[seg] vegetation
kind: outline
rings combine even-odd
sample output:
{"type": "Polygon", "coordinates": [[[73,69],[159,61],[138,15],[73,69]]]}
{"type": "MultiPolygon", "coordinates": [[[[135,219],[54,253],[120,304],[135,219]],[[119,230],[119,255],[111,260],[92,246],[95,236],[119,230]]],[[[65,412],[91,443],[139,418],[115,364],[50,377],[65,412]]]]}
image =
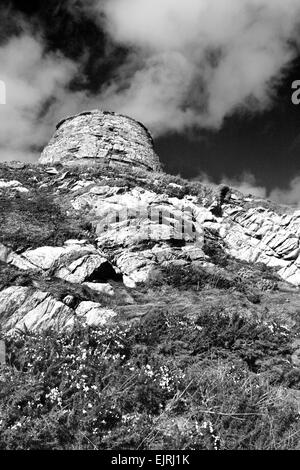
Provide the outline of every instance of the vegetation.
{"type": "Polygon", "coordinates": [[[7,337],[7,366],[0,371],[0,449],[231,449],[299,449],[299,413],[291,388],[299,393],[300,371],[291,364],[290,333],[275,322],[247,321],[240,316],[228,317],[222,311],[208,312],[200,309],[196,322],[191,322],[179,311],[152,311],[140,324],[124,325],[113,325],[100,329],[93,329],[81,324],[71,333],[46,332],[42,335],[19,333],[7,337]]]}
{"type": "MultiPolygon", "coordinates": [[[[71,294],[75,303],[88,299],[112,307],[119,313],[106,327],[92,328],[78,321],[74,330],[66,332],[48,331],[37,334],[27,332],[1,333],[6,343],[6,365],[0,368],[0,449],[208,449],[217,450],[300,449],[299,405],[300,387],[299,361],[295,360],[295,342],[299,337],[299,300],[290,293],[280,292],[277,275],[269,269],[232,259],[224,254],[222,244],[214,234],[206,233],[204,250],[214,265],[183,267],[175,262],[154,273],[150,282],[130,291],[133,302],[125,303],[126,288],[116,285],[116,297],[99,294],[81,285],[68,283],[47,273],[24,271],[0,261],[0,290],[13,285],[26,286],[49,292],[60,301],[71,294]]],[[[73,168],[58,174],[48,174],[42,166],[26,165],[19,169],[12,169],[7,165],[0,165],[0,180],[14,179],[31,189],[21,194],[13,190],[0,192],[0,242],[19,253],[27,248],[45,245],[59,245],[69,238],[87,238],[94,242],[93,230],[83,212],[79,215],[72,210],[69,199],[70,189],[81,179],[95,181],[99,184],[133,187],[138,183],[142,187],[173,196],[193,195],[206,204],[210,203],[214,194],[213,188],[166,175],[145,176],[141,170],[133,170],[129,174],[120,169],[73,168]]]]}
{"type": "Polygon", "coordinates": [[[88,238],[93,242],[95,238],[90,221],[83,212],[75,211],[70,202],[70,188],[75,185],[78,180],[86,180],[93,181],[99,185],[121,186],[128,188],[134,187],[138,184],[146,189],[182,198],[186,194],[193,194],[202,200],[208,194],[212,195],[212,191],[199,183],[190,183],[178,177],[162,174],[152,174],[151,177],[140,169],[133,169],[129,172],[119,168],[99,167],[84,167],[84,173],[82,166],[70,168],[66,173],[61,171],[60,165],[56,165],[57,174],[48,174],[44,167],[31,164],[24,165],[20,168],[11,168],[5,164],[0,164],[0,180],[5,181],[16,180],[30,190],[26,192],[19,192],[11,188],[6,190],[0,188],[0,243],[19,251],[44,245],[53,246],[61,246],[66,240],[71,238],[84,239],[88,238]],[[175,186],[169,185],[174,182],[175,186]]]}
{"type": "Polygon", "coordinates": [[[51,196],[34,192],[30,196],[24,195],[14,198],[8,198],[4,196],[0,196],[0,223],[1,229],[0,238],[0,242],[16,250],[24,250],[30,247],[35,248],[39,246],[61,246],[67,240],[73,238],[81,239],[87,237],[88,222],[73,211],[67,213],[55,202],[51,196]]]}

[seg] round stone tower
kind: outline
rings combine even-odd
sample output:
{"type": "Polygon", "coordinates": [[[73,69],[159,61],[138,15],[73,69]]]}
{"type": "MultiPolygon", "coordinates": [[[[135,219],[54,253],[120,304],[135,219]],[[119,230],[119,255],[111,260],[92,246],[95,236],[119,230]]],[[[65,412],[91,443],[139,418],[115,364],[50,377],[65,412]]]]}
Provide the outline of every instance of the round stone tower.
{"type": "Polygon", "coordinates": [[[43,164],[51,164],[60,163],[64,165],[76,165],[80,164],[87,165],[99,164],[112,165],[119,164],[137,167],[152,171],[160,171],[161,167],[158,156],[154,153],[152,137],[146,128],[140,123],[128,117],[111,112],[97,110],[93,110],[70,117],[60,122],[53,137],[42,153],[39,162],[43,164]]]}

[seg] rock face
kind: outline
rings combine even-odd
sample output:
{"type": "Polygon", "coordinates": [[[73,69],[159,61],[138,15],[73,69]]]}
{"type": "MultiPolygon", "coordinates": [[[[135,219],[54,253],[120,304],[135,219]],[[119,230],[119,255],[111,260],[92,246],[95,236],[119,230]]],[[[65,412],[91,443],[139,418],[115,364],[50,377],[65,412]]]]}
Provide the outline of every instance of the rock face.
{"type": "MultiPolygon", "coordinates": [[[[7,225],[5,232],[10,236],[11,225],[15,222],[18,230],[24,231],[24,224],[31,224],[31,210],[35,210],[36,194],[50,194],[60,207],[66,206],[79,219],[82,215],[89,228],[80,239],[65,239],[56,246],[44,242],[34,246],[10,246],[9,239],[0,246],[0,268],[5,272],[0,281],[0,325],[4,330],[25,329],[70,328],[79,318],[91,325],[103,325],[119,314],[114,301],[125,308],[129,319],[133,307],[140,316],[147,308],[137,305],[131,289],[137,288],[140,283],[146,283],[162,268],[172,264],[187,270],[197,267],[204,268],[213,276],[221,268],[215,264],[212,254],[205,249],[206,241],[212,239],[222,247],[222,252],[235,258],[253,264],[260,263],[275,270],[278,277],[296,287],[300,287],[300,210],[283,212],[282,208],[274,208],[266,201],[261,202],[253,197],[248,198],[228,187],[221,187],[214,196],[205,190],[203,194],[182,179],[178,185],[162,172],[156,173],[161,167],[154,152],[150,135],[142,125],[126,117],[107,112],[93,111],[67,119],[58,125],[57,132],[42,154],[39,165],[32,169],[15,168],[11,174],[6,168],[0,179],[0,194],[3,203],[0,209],[0,224],[7,225]],[[18,225],[18,207],[24,207],[28,214],[26,222],[18,225]],[[68,166],[61,169],[44,165],[57,163],[68,166]],[[25,200],[24,206],[15,201],[25,200]],[[82,163],[82,171],[76,167],[82,163]]],[[[258,282],[269,290],[277,282],[262,277],[258,282]]],[[[239,275],[249,277],[249,268],[240,269],[239,275]]]]}
{"type": "Polygon", "coordinates": [[[300,211],[295,211],[294,213],[281,215],[265,207],[255,207],[247,209],[242,205],[243,200],[239,200],[240,204],[233,200],[226,203],[222,206],[222,214],[212,220],[205,223],[205,226],[214,230],[219,234],[225,245],[226,252],[235,258],[252,263],[261,263],[271,268],[276,268],[280,277],[286,281],[296,286],[300,286],[300,211]]]}
{"type": "Polygon", "coordinates": [[[241,207],[233,207],[229,204],[224,209],[224,215],[220,229],[220,234],[226,243],[228,252],[236,258],[245,260],[252,263],[262,263],[269,267],[278,268],[278,274],[285,280],[297,286],[300,286],[300,211],[296,211],[292,214],[288,215],[286,214],[280,215],[263,207],[252,208],[246,211],[241,207]]]}
{"type": "Polygon", "coordinates": [[[24,188],[20,182],[16,181],[11,181],[5,182],[7,181],[0,180],[0,194],[5,191],[10,190],[8,191],[23,192],[28,192],[28,189],[24,188]]]}
{"type": "Polygon", "coordinates": [[[56,299],[49,293],[28,287],[16,286],[12,286],[0,292],[0,315],[2,328],[9,331],[26,329],[32,331],[46,330],[50,328],[62,330],[74,326],[76,319],[83,319],[88,325],[95,326],[103,325],[117,314],[112,309],[104,308],[98,303],[87,301],[80,302],[76,309],[71,308],[64,303],[56,299]]]}
{"type": "Polygon", "coordinates": [[[161,168],[159,160],[153,149],[153,141],[151,135],[143,125],[128,117],[110,112],[95,110],[67,118],[58,124],[57,130],[49,144],[44,150],[40,159],[40,163],[45,164],[61,163],[65,165],[80,164],[106,164],[113,165],[117,164],[128,165],[158,172],[161,168]]]}
{"type": "Polygon", "coordinates": [[[74,208],[79,211],[85,211],[93,222],[96,231],[99,250],[105,251],[115,265],[123,275],[124,283],[129,287],[134,287],[137,283],[146,281],[153,270],[172,259],[181,259],[187,263],[192,259],[205,260],[206,258],[202,250],[204,238],[204,222],[212,218],[210,211],[196,204],[196,198],[173,198],[138,187],[131,190],[120,187],[99,186],[92,184],[83,191],[74,194],[71,202],[74,208]],[[155,246],[146,247],[149,243],[155,246]]]}

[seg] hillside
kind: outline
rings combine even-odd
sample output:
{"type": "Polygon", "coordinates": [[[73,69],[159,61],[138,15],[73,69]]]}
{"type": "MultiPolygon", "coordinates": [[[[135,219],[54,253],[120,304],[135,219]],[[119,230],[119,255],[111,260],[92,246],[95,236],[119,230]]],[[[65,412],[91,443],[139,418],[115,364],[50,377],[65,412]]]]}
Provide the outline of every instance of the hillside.
{"type": "Polygon", "coordinates": [[[94,111],[62,122],[38,164],[6,163],[0,165],[0,325],[7,352],[0,371],[0,449],[299,449],[300,376],[299,297],[300,275],[300,212],[241,194],[232,188],[210,186],[166,174],[161,170],[148,133],[142,126],[110,112],[100,116],[94,111]]]}

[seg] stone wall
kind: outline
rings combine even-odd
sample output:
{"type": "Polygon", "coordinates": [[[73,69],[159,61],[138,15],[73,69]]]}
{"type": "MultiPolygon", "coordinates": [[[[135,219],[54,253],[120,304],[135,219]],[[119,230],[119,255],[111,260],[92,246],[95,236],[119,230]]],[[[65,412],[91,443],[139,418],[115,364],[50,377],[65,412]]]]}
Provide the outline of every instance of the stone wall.
{"type": "Polygon", "coordinates": [[[60,122],[53,137],[42,153],[39,163],[50,164],[60,163],[66,165],[89,164],[100,164],[111,165],[120,164],[138,167],[153,171],[160,171],[161,167],[158,156],[154,153],[152,137],[146,128],[140,123],[128,117],[111,112],[93,110],[70,117],[60,122]]]}

